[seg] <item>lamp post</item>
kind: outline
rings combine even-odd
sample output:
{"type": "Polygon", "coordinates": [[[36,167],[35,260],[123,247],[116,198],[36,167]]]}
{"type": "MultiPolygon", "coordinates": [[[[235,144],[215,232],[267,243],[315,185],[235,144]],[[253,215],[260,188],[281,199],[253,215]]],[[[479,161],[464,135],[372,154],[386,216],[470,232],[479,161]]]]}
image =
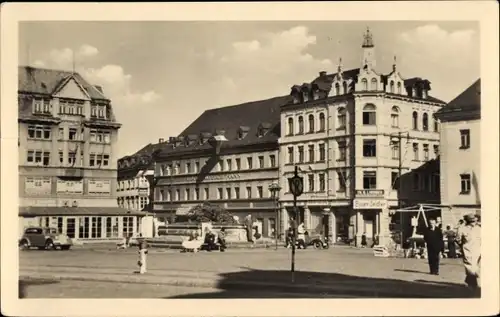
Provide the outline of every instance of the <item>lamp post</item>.
{"type": "MultiPolygon", "coordinates": [[[[397,139],[399,153],[398,151],[398,178],[397,193],[398,207],[399,211],[402,207],[401,190],[402,163],[403,163],[402,152],[402,139],[404,134],[408,142],[409,136],[409,132],[405,132],[401,131],[396,134],[392,134],[391,137],[395,136],[397,139]]],[[[404,239],[403,227],[403,212],[400,211],[400,239],[401,247],[402,247],[404,239]]]]}
{"type": "Polygon", "coordinates": [[[292,227],[293,231],[292,242],[292,250],[291,265],[291,269],[292,283],[294,282],[295,264],[295,256],[297,229],[297,222],[296,218],[299,214],[297,208],[297,197],[303,194],[303,177],[298,176],[298,166],[295,165],[294,176],[288,178],[290,190],[293,196],[293,202],[294,218],[292,227]]]}
{"type": "Polygon", "coordinates": [[[279,198],[278,194],[281,189],[281,188],[278,183],[274,182],[269,185],[269,189],[270,191],[275,204],[276,213],[275,232],[275,250],[278,250],[278,245],[279,229],[278,231],[279,225],[279,217],[278,198],[279,198]]]}

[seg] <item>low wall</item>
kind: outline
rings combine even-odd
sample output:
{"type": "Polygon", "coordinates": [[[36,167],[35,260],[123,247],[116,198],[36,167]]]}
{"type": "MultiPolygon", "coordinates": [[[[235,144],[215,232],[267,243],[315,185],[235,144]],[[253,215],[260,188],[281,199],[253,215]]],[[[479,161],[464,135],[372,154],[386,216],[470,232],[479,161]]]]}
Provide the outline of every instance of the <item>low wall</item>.
{"type": "MultiPolygon", "coordinates": [[[[201,236],[202,232],[202,225],[194,223],[174,223],[166,226],[166,229],[162,230],[165,232],[157,239],[175,242],[181,242],[189,237],[193,231],[197,231],[201,236]]],[[[226,236],[226,240],[228,243],[235,242],[246,242],[246,230],[244,225],[232,225],[212,224],[212,231],[217,234],[221,230],[219,229],[225,228],[226,236]]]]}

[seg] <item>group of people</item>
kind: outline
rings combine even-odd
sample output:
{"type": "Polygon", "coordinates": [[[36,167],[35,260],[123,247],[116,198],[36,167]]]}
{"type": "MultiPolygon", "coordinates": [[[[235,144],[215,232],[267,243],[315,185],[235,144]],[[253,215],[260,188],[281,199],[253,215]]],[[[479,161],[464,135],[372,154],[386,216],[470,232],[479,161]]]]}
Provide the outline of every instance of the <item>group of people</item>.
{"type": "MultiPolygon", "coordinates": [[[[307,232],[305,229],[304,221],[298,226],[297,227],[297,236],[295,241],[296,245],[299,249],[306,249],[307,247],[306,238],[307,232]]],[[[285,247],[290,248],[292,245],[294,238],[295,233],[293,227],[291,226],[287,229],[286,233],[285,242],[285,247]]]]}
{"type": "Polygon", "coordinates": [[[205,246],[207,251],[211,251],[219,249],[222,253],[227,249],[226,239],[226,235],[225,228],[221,228],[216,234],[208,227],[206,227],[204,236],[202,237],[198,231],[199,230],[195,230],[191,231],[189,238],[187,240],[183,241],[182,246],[184,250],[189,251],[196,252],[202,248],[202,246],[205,246]]]}
{"type": "Polygon", "coordinates": [[[443,236],[442,229],[438,227],[435,219],[429,219],[429,227],[424,234],[424,240],[426,244],[430,274],[439,275],[439,271],[440,257],[444,250],[444,235],[446,235],[450,257],[456,257],[456,251],[455,244],[456,242],[461,250],[466,276],[465,283],[470,287],[475,289],[479,287],[478,280],[480,276],[481,246],[481,229],[478,216],[473,214],[464,215],[464,217],[456,232],[452,232],[450,226],[447,226],[447,230],[443,236]]]}

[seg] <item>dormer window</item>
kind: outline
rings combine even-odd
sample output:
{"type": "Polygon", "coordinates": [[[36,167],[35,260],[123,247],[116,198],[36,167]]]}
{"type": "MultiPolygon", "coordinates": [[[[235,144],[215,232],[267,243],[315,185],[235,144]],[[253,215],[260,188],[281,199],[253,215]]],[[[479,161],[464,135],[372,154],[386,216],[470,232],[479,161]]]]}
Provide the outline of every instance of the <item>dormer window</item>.
{"type": "Polygon", "coordinates": [[[344,81],[343,84],[343,93],[346,94],[348,93],[348,89],[347,82],[344,81]]]}
{"type": "Polygon", "coordinates": [[[397,94],[401,94],[401,91],[402,87],[401,82],[398,82],[397,85],[397,94]]]}
{"type": "Polygon", "coordinates": [[[303,92],[303,101],[305,102],[309,101],[309,97],[307,92],[303,92]]]}
{"type": "Polygon", "coordinates": [[[271,124],[266,122],[264,122],[260,124],[258,128],[258,137],[262,137],[263,136],[270,130],[271,126],[271,124]]]}
{"type": "Polygon", "coordinates": [[[33,102],[33,113],[37,113],[50,114],[52,109],[52,105],[50,104],[50,100],[38,99],[34,99],[33,102]]]}
{"type": "Polygon", "coordinates": [[[238,132],[238,139],[240,140],[244,138],[245,138],[248,133],[248,132],[250,129],[249,127],[245,126],[240,126],[238,132]]]}
{"type": "Polygon", "coordinates": [[[427,95],[427,91],[428,90],[424,89],[422,91],[422,97],[423,99],[427,99],[428,93],[427,95]]]}
{"type": "Polygon", "coordinates": [[[409,96],[413,97],[417,97],[417,90],[414,86],[411,91],[411,95],[409,96]]]}

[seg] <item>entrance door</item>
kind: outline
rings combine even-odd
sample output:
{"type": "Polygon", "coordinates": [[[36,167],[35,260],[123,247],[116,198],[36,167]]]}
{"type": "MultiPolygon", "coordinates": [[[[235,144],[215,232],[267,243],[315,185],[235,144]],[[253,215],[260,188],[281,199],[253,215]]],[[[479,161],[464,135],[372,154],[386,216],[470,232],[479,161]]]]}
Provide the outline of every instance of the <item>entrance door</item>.
{"type": "Polygon", "coordinates": [[[76,219],[74,218],[67,218],[67,226],[66,233],[69,238],[75,238],[75,229],[76,219]]]}

